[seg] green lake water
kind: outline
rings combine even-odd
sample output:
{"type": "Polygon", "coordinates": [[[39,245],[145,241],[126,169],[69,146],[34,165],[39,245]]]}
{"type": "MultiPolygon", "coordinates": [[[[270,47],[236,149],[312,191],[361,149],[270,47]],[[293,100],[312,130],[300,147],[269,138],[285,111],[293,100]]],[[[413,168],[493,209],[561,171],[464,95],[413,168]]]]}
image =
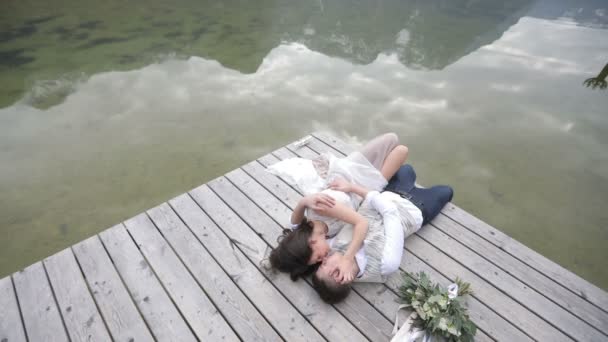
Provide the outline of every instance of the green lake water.
{"type": "Polygon", "coordinates": [[[604,289],[608,289],[608,273],[604,264],[608,254],[608,91],[584,86],[582,81],[597,76],[608,61],[608,3],[604,1],[495,0],[355,1],[338,0],[226,1],[64,1],[44,2],[5,0],[0,3],[0,277],[8,274],[218,176],[315,130],[324,130],[356,143],[387,131],[397,132],[408,147],[421,184],[447,183],[455,188],[454,203],[604,289]]]}

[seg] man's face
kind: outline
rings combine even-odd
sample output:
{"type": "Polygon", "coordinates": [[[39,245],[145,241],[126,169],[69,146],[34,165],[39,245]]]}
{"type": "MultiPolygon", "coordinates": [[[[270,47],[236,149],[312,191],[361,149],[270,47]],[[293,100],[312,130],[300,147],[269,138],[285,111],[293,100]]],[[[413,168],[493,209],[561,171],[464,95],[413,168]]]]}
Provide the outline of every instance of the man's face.
{"type": "Polygon", "coordinates": [[[337,283],[338,269],[338,265],[341,260],[344,256],[338,252],[334,252],[323,259],[323,260],[317,271],[317,277],[326,281],[331,280],[337,283]]]}

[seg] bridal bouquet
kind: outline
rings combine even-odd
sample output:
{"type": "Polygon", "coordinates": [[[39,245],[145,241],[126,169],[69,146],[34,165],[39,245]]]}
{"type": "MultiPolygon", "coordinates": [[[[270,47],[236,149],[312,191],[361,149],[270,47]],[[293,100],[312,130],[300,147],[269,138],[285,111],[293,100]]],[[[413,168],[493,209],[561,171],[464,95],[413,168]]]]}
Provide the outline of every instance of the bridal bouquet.
{"type": "Polygon", "coordinates": [[[404,325],[399,331],[393,340],[406,341],[429,341],[433,339],[443,340],[451,342],[460,341],[472,341],[477,329],[474,323],[470,320],[463,302],[462,296],[472,293],[469,283],[462,282],[459,278],[445,290],[437,284],[433,284],[425,273],[411,274],[403,272],[404,283],[399,289],[399,296],[403,307],[410,307],[414,310],[404,325]]]}

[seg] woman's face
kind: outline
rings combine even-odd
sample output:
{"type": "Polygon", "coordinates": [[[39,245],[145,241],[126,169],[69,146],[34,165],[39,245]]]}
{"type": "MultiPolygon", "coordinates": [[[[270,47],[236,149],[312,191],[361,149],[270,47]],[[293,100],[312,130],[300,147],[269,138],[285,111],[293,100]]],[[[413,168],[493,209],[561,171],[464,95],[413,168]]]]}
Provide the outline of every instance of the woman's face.
{"type": "Polygon", "coordinates": [[[312,254],[308,262],[309,266],[320,262],[328,255],[330,248],[328,242],[327,244],[326,236],[328,228],[326,224],[320,221],[312,221],[313,225],[313,231],[309,239],[308,243],[312,250],[312,254]]]}

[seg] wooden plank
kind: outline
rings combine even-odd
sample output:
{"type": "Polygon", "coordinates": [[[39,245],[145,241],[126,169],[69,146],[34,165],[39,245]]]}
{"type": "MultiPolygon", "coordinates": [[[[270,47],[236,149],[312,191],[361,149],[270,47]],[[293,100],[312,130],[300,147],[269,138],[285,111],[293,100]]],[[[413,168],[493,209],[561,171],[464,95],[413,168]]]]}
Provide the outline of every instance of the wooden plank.
{"type": "Polygon", "coordinates": [[[299,156],[287,149],[288,148],[283,147],[284,148],[280,148],[272,152],[272,156],[282,160],[285,159],[294,157],[298,157],[299,156]]]}
{"type": "Polygon", "coordinates": [[[561,266],[529,248],[518,241],[510,237],[499,230],[482,221],[453,204],[449,204],[441,211],[448,217],[464,226],[471,231],[493,244],[497,247],[561,285],[561,290],[565,289],[572,292],[576,295],[598,307],[598,308],[608,313],[608,293],[561,266]]]}
{"type": "MultiPolygon", "coordinates": [[[[452,203],[449,203],[442,211],[442,213],[491,243],[500,249],[508,253],[513,257],[528,265],[560,285],[557,291],[567,290],[596,306],[604,312],[608,312],[608,293],[599,288],[529,248],[519,242],[460,208],[452,203]]],[[[354,148],[338,138],[322,132],[316,132],[311,135],[322,141],[335,150],[340,151],[345,154],[352,152],[354,148]]]]}
{"type": "Polygon", "coordinates": [[[43,266],[41,261],[36,263],[20,271],[13,274],[13,279],[17,296],[19,303],[28,340],[33,341],[68,341],[68,337],[43,266]]]}
{"type": "MultiPolygon", "coordinates": [[[[348,144],[349,148],[348,152],[344,152],[339,149],[327,144],[316,137],[313,137],[310,141],[306,146],[317,153],[329,152],[334,155],[338,157],[349,154],[350,153],[359,150],[357,146],[349,145],[348,144]]],[[[297,149],[286,147],[292,151],[297,151],[297,149]]]]}
{"type": "Polygon", "coordinates": [[[25,333],[20,314],[20,310],[18,304],[11,277],[7,275],[7,277],[0,279],[0,341],[4,342],[17,341],[26,341],[25,333]]]}
{"type": "MultiPolygon", "coordinates": [[[[223,177],[213,180],[209,185],[243,220],[263,238],[275,247],[274,242],[281,231],[281,226],[270,218],[283,218],[289,215],[290,210],[277,200],[268,192],[241,170],[237,169],[227,174],[227,178],[233,179],[240,185],[242,192],[223,177]],[[263,207],[269,214],[261,210],[258,206],[263,207]],[[250,198],[245,197],[246,192],[250,198]]],[[[382,316],[376,309],[356,293],[352,293],[345,301],[340,303],[336,306],[344,316],[357,326],[364,335],[372,340],[385,340],[390,337],[391,325],[387,318],[382,316]]]]}
{"type": "MultiPolygon", "coordinates": [[[[443,233],[462,244],[468,247],[470,250],[488,260],[505,272],[523,282],[524,286],[535,289],[540,294],[548,298],[563,308],[582,320],[588,323],[598,330],[605,333],[608,332],[608,314],[569,291],[565,291],[544,275],[513,257],[467,229],[458,223],[443,215],[439,215],[433,222],[433,225],[443,233]]],[[[531,301],[525,301],[531,304],[531,301]]]]}
{"type": "MultiPolygon", "coordinates": [[[[169,202],[174,210],[225,271],[242,290],[266,318],[286,340],[301,340],[322,341],[323,337],[315,330],[300,312],[293,307],[290,298],[286,299],[272,282],[264,276],[257,267],[266,254],[263,247],[259,249],[254,245],[250,245],[248,240],[237,234],[232,237],[225,234],[198,205],[189,195],[185,194],[177,197],[169,202]],[[251,257],[255,252],[258,256],[251,261],[251,257]],[[243,250],[247,252],[246,256],[243,250]]],[[[303,307],[305,313],[314,314],[313,308],[303,307]]],[[[227,221],[218,221],[222,224],[227,221]]],[[[205,196],[203,192],[200,196],[205,196]]],[[[213,205],[212,201],[209,205],[213,205]]]]}
{"type": "Polygon", "coordinates": [[[313,150],[307,146],[305,146],[293,151],[295,150],[289,150],[290,152],[295,153],[298,157],[312,159],[316,157],[319,153],[313,150]]]}
{"type": "Polygon", "coordinates": [[[113,339],[120,341],[154,341],[144,321],[140,315],[127,290],[124,286],[109,257],[97,236],[93,236],[73,246],[72,248],[94,298],[113,339]]]}
{"type": "MultiPolygon", "coordinates": [[[[311,323],[329,340],[365,340],[365,337],[338,312],[333,307],[323,303],[313,289],[306,283],[302,281],[293,282],[284,274],[276,274],[266,270],[266,275],[291,303],[308,318],[311,323]]],[[[204,185],[190,192],[191,196],[212,219],[219,224],[226,234],[235,240],[235,245],[256,264],[261,263],[270,247],[254,232],[216,195],[210,190],[208,186],[204,185]]]]}
{"type": "MultiPolygon", "coordinates": [[[[301,194],[284,182],[278,177],[266,171],[266,167],[279,161],[280,160],[271,155],[267,155],[259,159],[264,161],[262,162],[254,161],[243,166],[242,170],[259,183],[275,196],[280,201],[293,209],[302,196],[301,194]]],[[[290,217],[289,215],[281,221],[290,222],[290,217]]]]}
{"type": "MultiPolygon", "coordinates": [[[[471,316],[482,331],[479,335],[483,339],[483,330],[499,340],[505,340],[522,341],[529,338],[503,318],[499,316],[472,296],[468,301],[469,308],[471,316]]],[[[253,162],[242,167],[250,176],[254,178],[284,203],[292,210],[297,203],[301,195],[285,183],[275,176],[265,171],[263,165],[253,162]]],[[[260,158],[265,165],[271,165],[280,160],[271,155],[267,155],[260,158]]],[[[371,292],[367,300],[372,302],[374,297],[373,291],[383,291],[375,287],[371,292]]],[[[442,284],[446,286],[453,282],[442,276],[442,284]]],[[[413,272],[418,272],[418,269],[412,269],[402,268],[402,270],[413,272]]],[[[355,285],[356,290],[365,297],[365,294],[355,285]]],[[[238,182],[229,174],[226,176],[234,182],[238,182]]],[[[282,211],[279,215],[288,215],[288,211],[282,211]]],[[[391,290],[396,291],[399,285],[394,285],[391,290]]],[[[260,194],[255,194],[256,199],[262,197],[260,194]]],[[[279,204],[271,204],[270,207],[277,207],[279,204]]],[[[286,157],[290,157],[290,154],[282,154],[286,157]]],[[[392,310],[392,312],[396,311],[396,304],[392,310]]],[[[395,275],[400,280],[400,275],[395,275]]]]}
{"type": "Polygon", "coordinates": [[[420,230],[417,234],[441,250],[447,255],[472,271],[484,280],[519,302],[529,310],[551,323],[561,331],[574,339],[586,341],[597,341],[607,338],[602,333],[557,305],[489,262],[436,228],[431,226],[420,230]]]}
{"type": "Polygon", "coordinates": [[[171,297],[198,338],[202,340],[215,340],[238,341],[237,336],[223,317],[179,259],[172,249],[164,239],[146,214],[140,214],[124,222],[128,231],[171,297]]]}
{"type": "MultiPolygon", "coordinates": [[[[532,341],[532,338],[519,328],[510,323],[486,305],[479,300],[474,293],[466,297],[466,303],[470,317],[480,330],[486,333],[498,341],[532,341]]],[[[406,255],[402,260],[400,267],[401,270],[413,274],[421,272],[425,272],[433,281],[438,283],[445,287],[454,282],[455,278],[449,279],[429,265],[411,253],[406,251],[406,255]]],[[[396,291],[402,283],[401,275],[395,274],[387,280],[387,286],[396,291]]]]}
{"type": "MultiPolygon", "coordinates": [[[[157,207],[147,211],[147,213],[186,266],[201,285],[211,300],[215,303],[222,314],[241,339],[247,341],[274,340],[280,340],[281,338],[224,271],[209,252],[205,249],[201,243],[185,225],[168,204],[165,203],[157,207]]],[[[250,296],[261,299],[261,292],[255,292],[250,296]]],[[[282,314],[281,310],[274,309],[275,314],[282,314]]],[[[252,285],[257,288],[259,284],[241,285],[245,287],[252,285]]],[[[270,301],[274,298],[265,298],[270,301]]]]}
{"type": "Polygon", "coordinates": [[[58,304],[59,309],[62,313],[63,319],[71,340],[76,341],[106,341],[110,340],[110,336],[88,288],[73,254],[69,247],[44,260],[43,262],[45,267],[58,304]]]}
{"type": "Polygon", "coordinates": [[[332,135],[325,132],[315,132],[311,135],[324,143],[331,148],[344,154],[348,154],[356,150],[356,148],[340,139],[332,135]]]}
{"type": "MultiPolygon", "coordinates": [[[[400,304],[398,295],[382,284],[374,283],[352,283],[351,286],[354,291],[388,319],[391,324],[394,324],[395,315],[400,304]]],[[[399,321],[402,322],[411,312],[405,309],[404,309],[399,321]]]]}
{"type": "Polygon", "coordinates": [[[100,233],[100,238],[133,299],[156,340],[161,341],[181,341],[188,342],[197,340],[194,335],[165,291],[148,263],[142,255],[122,224],[119,224],[100,233]]]}
{"type": "Polygon", "coordinates": [[[507,319],[513,324],[521,328],[529,335],[535,339],[545,341],[566,341],[571,339],[553,326],[548,323],[528,310],[512,298],[506,295],[468,269],[464,267],[435,247],[415,234],[407,240],[406,246],[406,250],[415,255],[434,268],[446,277],[452,279],[459,277],[470,283],[474,291],[474,296],[501,316],[507,319]]]}

